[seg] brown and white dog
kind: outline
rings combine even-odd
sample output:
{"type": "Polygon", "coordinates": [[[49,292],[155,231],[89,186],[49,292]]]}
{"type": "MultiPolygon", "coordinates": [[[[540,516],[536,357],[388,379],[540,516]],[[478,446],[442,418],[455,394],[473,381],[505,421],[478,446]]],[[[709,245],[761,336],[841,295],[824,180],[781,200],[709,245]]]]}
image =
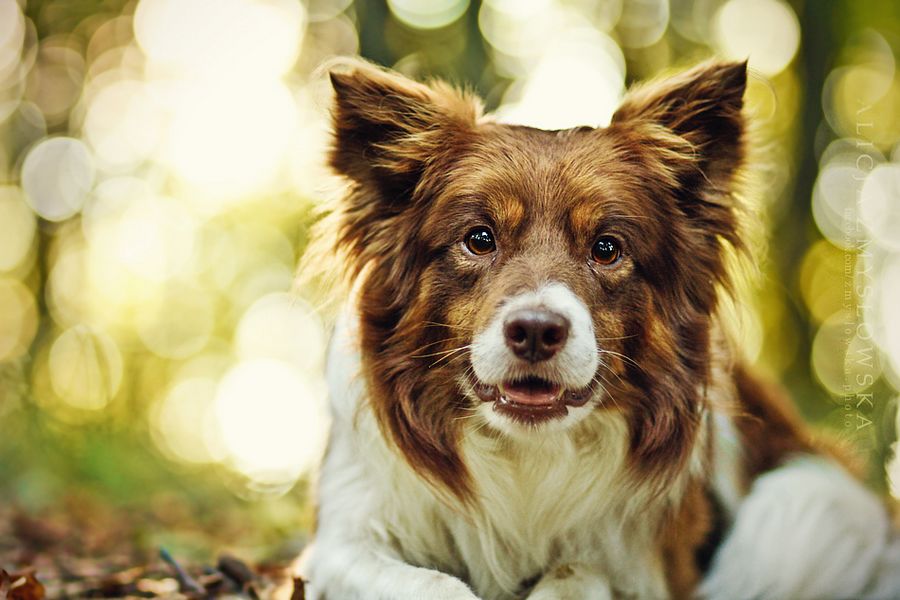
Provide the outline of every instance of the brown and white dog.
{"type": "Polygon", "coordinates": [[[331,166],[349,182],[349,191],[319,228],[332,256],[317,268],[344,270],[349,298],[332,342],[327,370],[333,412],[332,436],[319,480],[317,540],[302,562],[314,598],[408,600],[671,598],[755,599],[900,598],[900,545],[884,505],[811,437],[779,390],[759,379],[737,354],[722,328],[718,310],[730,286],[731,257],[744,251],[736,183],[745,162],[745,125],[742,113],[746,64],[710,62],[673,78],[631,90],[607,127],[550,131],[500,124],[482,115],[479,101],[442,83],[424,85],[362,63],[331,75],[336,94],[331,166]]]}

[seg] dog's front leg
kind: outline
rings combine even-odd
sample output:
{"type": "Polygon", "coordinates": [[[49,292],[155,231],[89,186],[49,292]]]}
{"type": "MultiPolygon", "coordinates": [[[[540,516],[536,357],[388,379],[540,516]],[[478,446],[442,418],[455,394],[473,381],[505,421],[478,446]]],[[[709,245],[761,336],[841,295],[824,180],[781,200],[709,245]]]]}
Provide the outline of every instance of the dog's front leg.
{"type": "Polygon", "coordinates": [[[531,593],[527,596],[527,600],[611,600],[613,597],[611,588],[605,576],[597,570],[583,564],[563,564],[549,571],[541,578],[531,593]]]}
{"type": "Polygon", "coordinates": [[[330,542],[317,541],[304,561],[303,575],[308,579],[308,597],[317,600],[479,600],[463,581],[450,575],[435,570],[413,566],[396,557],[392,550],[375,542],[355,540],[341,542],[330,542]]]}

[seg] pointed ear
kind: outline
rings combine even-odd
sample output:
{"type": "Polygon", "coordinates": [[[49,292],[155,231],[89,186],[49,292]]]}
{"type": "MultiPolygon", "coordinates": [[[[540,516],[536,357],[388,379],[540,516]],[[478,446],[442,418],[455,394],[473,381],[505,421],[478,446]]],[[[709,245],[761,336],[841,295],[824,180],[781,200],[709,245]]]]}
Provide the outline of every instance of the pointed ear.
{"type": "Polygon", "coordinates": [[[482,110],[478,101],[441,82],[425,85],[365,63],[355,62],[347,70],[330,72],[335,98],[333,114],[334,142],[330,157],[331,166],[339,173],[361,182],[373,183],[382,188],[409,190],[413,188],[426,165],[447,149],[452,141],[473,127],[482,110]]]}
{"type": "Polygon", "coordinates": [[[671,78],[637,87],[629,92],[612,119],[612,123],[659,125],[674,133],[687,143],[706,181],[716,188],[727,188],[733,174],[742,164],[744,157],[743,137],[745,126],[742,110],[747,77],[747,62],[721,62],[711,61],[671,78]]]}

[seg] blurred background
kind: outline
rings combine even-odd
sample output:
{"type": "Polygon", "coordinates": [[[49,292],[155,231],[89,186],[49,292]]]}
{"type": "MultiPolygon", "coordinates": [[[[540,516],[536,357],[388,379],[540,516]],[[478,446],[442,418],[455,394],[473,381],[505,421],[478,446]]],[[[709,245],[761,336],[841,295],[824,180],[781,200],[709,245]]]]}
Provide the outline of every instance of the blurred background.
{"type": "Polygon", "coordinates": [[[748,356],[790,388],[808,419],[846,439],[868,465],[871,485],[900,497],[900,463],[891,460],[900,385],[900,47],[900,4],[892,0],[305,0],[0,0],[0,518],[40,519],[58,532],[74,517],[101,531],[78,541],[89,549],[124,533],[141,549],[161,544],[189,554],[216,543],[287,554],[301,547],[311,521],[309,474],[325,446],[327,421],[321,371],[328,321],[315,306],[315,290],[293,289],[294,273],[318,206],[334,188],[322,160],[328,140],[328,84],[316,67],[331,56],[358,54],[413,76],[442,76],[477,90],[501,119],[548,128],[606,124],[629,84],[713,56],[749,60],[752,73],[746,100],[760,140],[754,213],[765,232],[758,285],[737,303],[733,322],[748,356]]]}

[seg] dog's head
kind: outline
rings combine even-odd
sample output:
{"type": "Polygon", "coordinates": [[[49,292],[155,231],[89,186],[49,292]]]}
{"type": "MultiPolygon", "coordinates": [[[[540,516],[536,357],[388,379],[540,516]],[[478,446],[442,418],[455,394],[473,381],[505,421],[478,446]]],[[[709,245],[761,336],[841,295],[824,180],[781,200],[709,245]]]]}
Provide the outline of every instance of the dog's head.
{"type": "Polygon", "coordinates": [[[728,285],[726,254],[741,245],[732,185],[743,158],[742,97],[746,81],[745,63],[708,63],[678,76],[631,91],[607,127],[549,131],[499,124],[482,117],[478,101],[443,84],[423,85],[364,64],[331,76],[336,93],[332,166],[352,184],[335,215],[337,248],[353,279],[363,277],[359,295],[363,364],[373,406],[383,430],[422,474],[464,495],[467,485],[466,469],[459,456],[459,439],[481,425],[496,435],[542,436],[570,428],[593,410],[621,410],[630,425],[630,454],[634,467],[658,470],[684,461],[698,428],[702,388],[708,377],[710,324],[721,288],[728,285]]]}

